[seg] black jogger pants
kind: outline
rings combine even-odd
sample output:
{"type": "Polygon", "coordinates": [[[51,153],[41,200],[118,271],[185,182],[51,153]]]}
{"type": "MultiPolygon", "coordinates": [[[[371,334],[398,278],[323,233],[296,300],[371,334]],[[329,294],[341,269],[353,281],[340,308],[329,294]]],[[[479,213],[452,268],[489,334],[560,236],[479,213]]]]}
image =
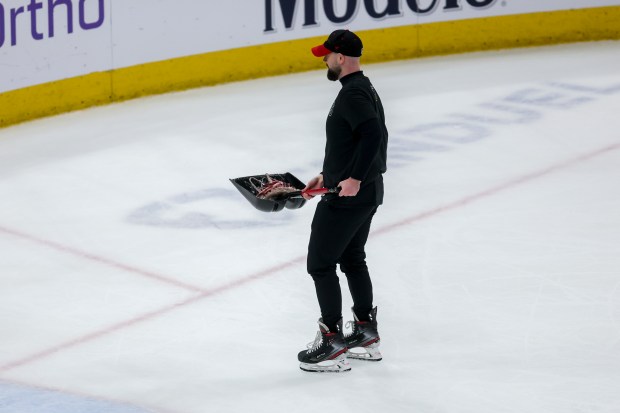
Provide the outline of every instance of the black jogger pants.
{"type": "Polygon", "coordinates": [[[372,308],[373,302],[372,284],[366,262],[365,246],[368,236],[372,219],[378,206],[351,207],[343,208],[336,207],[323,200],[318,203],[312,223],[310,239],[308,248],[307,271],[313,278],[323,321],[333,332],[337,323],[342,317],[342,298],[339,280],[336,271],[337,263],[346,276],[354,305],[353,309],[360,320],[366,320],[372,308]]]}

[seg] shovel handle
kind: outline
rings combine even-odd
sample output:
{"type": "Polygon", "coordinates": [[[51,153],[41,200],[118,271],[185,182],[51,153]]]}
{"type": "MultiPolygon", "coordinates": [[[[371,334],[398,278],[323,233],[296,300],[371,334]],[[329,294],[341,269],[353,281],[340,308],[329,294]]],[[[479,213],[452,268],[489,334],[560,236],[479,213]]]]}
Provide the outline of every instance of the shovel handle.
{"type": "Polygon", "coordinates": [[[301,195],[306,195],[313,196],[322,195],[328,193],[335,193],[339,192],[340,188],[336,187],[337,188],[327,188],[323,187],[323,188],[310,189],[303,191],[300,192],[301,195]]]}

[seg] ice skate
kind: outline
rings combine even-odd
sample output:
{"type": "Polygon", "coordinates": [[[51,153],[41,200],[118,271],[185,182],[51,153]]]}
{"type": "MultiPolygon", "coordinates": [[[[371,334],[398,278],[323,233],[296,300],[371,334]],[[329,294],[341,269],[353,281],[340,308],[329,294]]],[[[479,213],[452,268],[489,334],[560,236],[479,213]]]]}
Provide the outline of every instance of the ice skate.
{"type": "Polygon", "coordinates": [[[345,336],[345,341],[348,348],[347,353],[348,358],[353,359],[371,361],[379,361],[383,359],[379,349],[380,339],[377,327],[377,323],[376,316],[378,307],[374,307],[369,314],[370,321],[360,321],[353,310],[354,320],[347,322],[347,327],[351,326],[352,330],[351,333],[345,336]]]}
{"type": "Polygon", "coordinates": [[[298,359],[300,362],[300,369],[309,372],[343,372],[352,370],[346,358],[347,347],[342,332],[342,320],[339,321],[337,331],[332,331],[319,319],[319,330],[314,341],[308,344],[308,349],[299,352],[298,359]]]}

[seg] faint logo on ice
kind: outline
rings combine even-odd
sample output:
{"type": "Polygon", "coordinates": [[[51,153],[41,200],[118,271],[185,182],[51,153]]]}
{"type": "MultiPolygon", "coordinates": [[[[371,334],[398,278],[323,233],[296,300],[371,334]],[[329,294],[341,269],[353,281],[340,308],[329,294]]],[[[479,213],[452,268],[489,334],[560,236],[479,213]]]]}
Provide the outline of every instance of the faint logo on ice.
{"type": "Polygon", "coordinates": [[[182,193],[169,197],[162,201],[153,202],[138,208],[128,215],[127,221],[133,224],[160,227],[191,229],[215,228],[220,229],[234,229],[281,225],[286,223],[292,218],[287,214],[266,214],[249,208],[245,202],[240,202],[238,192],[231,189],[214,188],[182,193]]]}
{"type": "Polygon", "coordinates": [[[425,159],[427,155],[455,150],[461,145],[475,142],[500,134],[499,128],[530,124],[544,118],[552,111],[567,111],[597,100],[604,96],[620,93],[620,84],[588,85],[563,82],[553,82],[545,84],[528,86],[514,91],[505,96],[472,105],[469,110],[444,114],[441,119],[433,122],[419,123],[410,128],[391,131],[388,158],[388,164],[391,169],[406,166],[412,162],[425,159]]]}
{"type": "MultiPolygon", "coordinates": [[[[424,123],[412,119],[412,127],[389,131],[388,169],[408,167],[413,162],[423,160],[434,154],[456,150],[463,145],[473,143],[502,134],[501,128],[507,128],[517,125],[527,125],[543,119],[554,111],[566,112],[609,95],[620,93],[620,84],[589,85],[561,82],[552,82],[547,84],[527,86],[510,92],[504,96],[473,104],[463,111],[445,113],[438,120],[424,123]]],[[[287,225],[291,223],[294,215],[286,213],[271,214],[260,212],[250,207],[235,189],[208,188],[190,192],[181,193],[160,201],[149,203],[128,214],[127,221],[133,224],[167,228],[198,229],[214,228],[221,230],[287,225]]],[[[314,176],[322,165],[314,163],[300,166],[293,172],[300,176],[314,176]]]]}

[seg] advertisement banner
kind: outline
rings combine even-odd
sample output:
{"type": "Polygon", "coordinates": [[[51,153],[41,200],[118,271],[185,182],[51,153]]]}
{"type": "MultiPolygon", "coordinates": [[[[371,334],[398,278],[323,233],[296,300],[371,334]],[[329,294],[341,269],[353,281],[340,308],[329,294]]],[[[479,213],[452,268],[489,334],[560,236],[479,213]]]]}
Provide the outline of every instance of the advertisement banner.
{"type": "Polygon", "coordinates": [[[88,74],[199,54],[324,35],[337,28],[349,28],[353,30],[366,30],[515,14],[620,5],[620,0],[237,0],[233,1],[203,0],[0,0],[0,93],[39,84],[88,74]]]}
{"type": "Polygon", "coordinates": [[[336,29],[365,30],[514,14],[620,5],[620,0],[267,0],[225,1],[166,0],[155,2],[149,0],[116,0],[113,7],[115,68],[129,66],[141,63],[222,50],[325,35],[336,29]]]}
{"type": "Polygon", "coordinates": [[[110,69],[112,62],[110,0],[56,0],[52,1],[34,0],[0,0],[0,93],[33,85],[110,69]]]}

